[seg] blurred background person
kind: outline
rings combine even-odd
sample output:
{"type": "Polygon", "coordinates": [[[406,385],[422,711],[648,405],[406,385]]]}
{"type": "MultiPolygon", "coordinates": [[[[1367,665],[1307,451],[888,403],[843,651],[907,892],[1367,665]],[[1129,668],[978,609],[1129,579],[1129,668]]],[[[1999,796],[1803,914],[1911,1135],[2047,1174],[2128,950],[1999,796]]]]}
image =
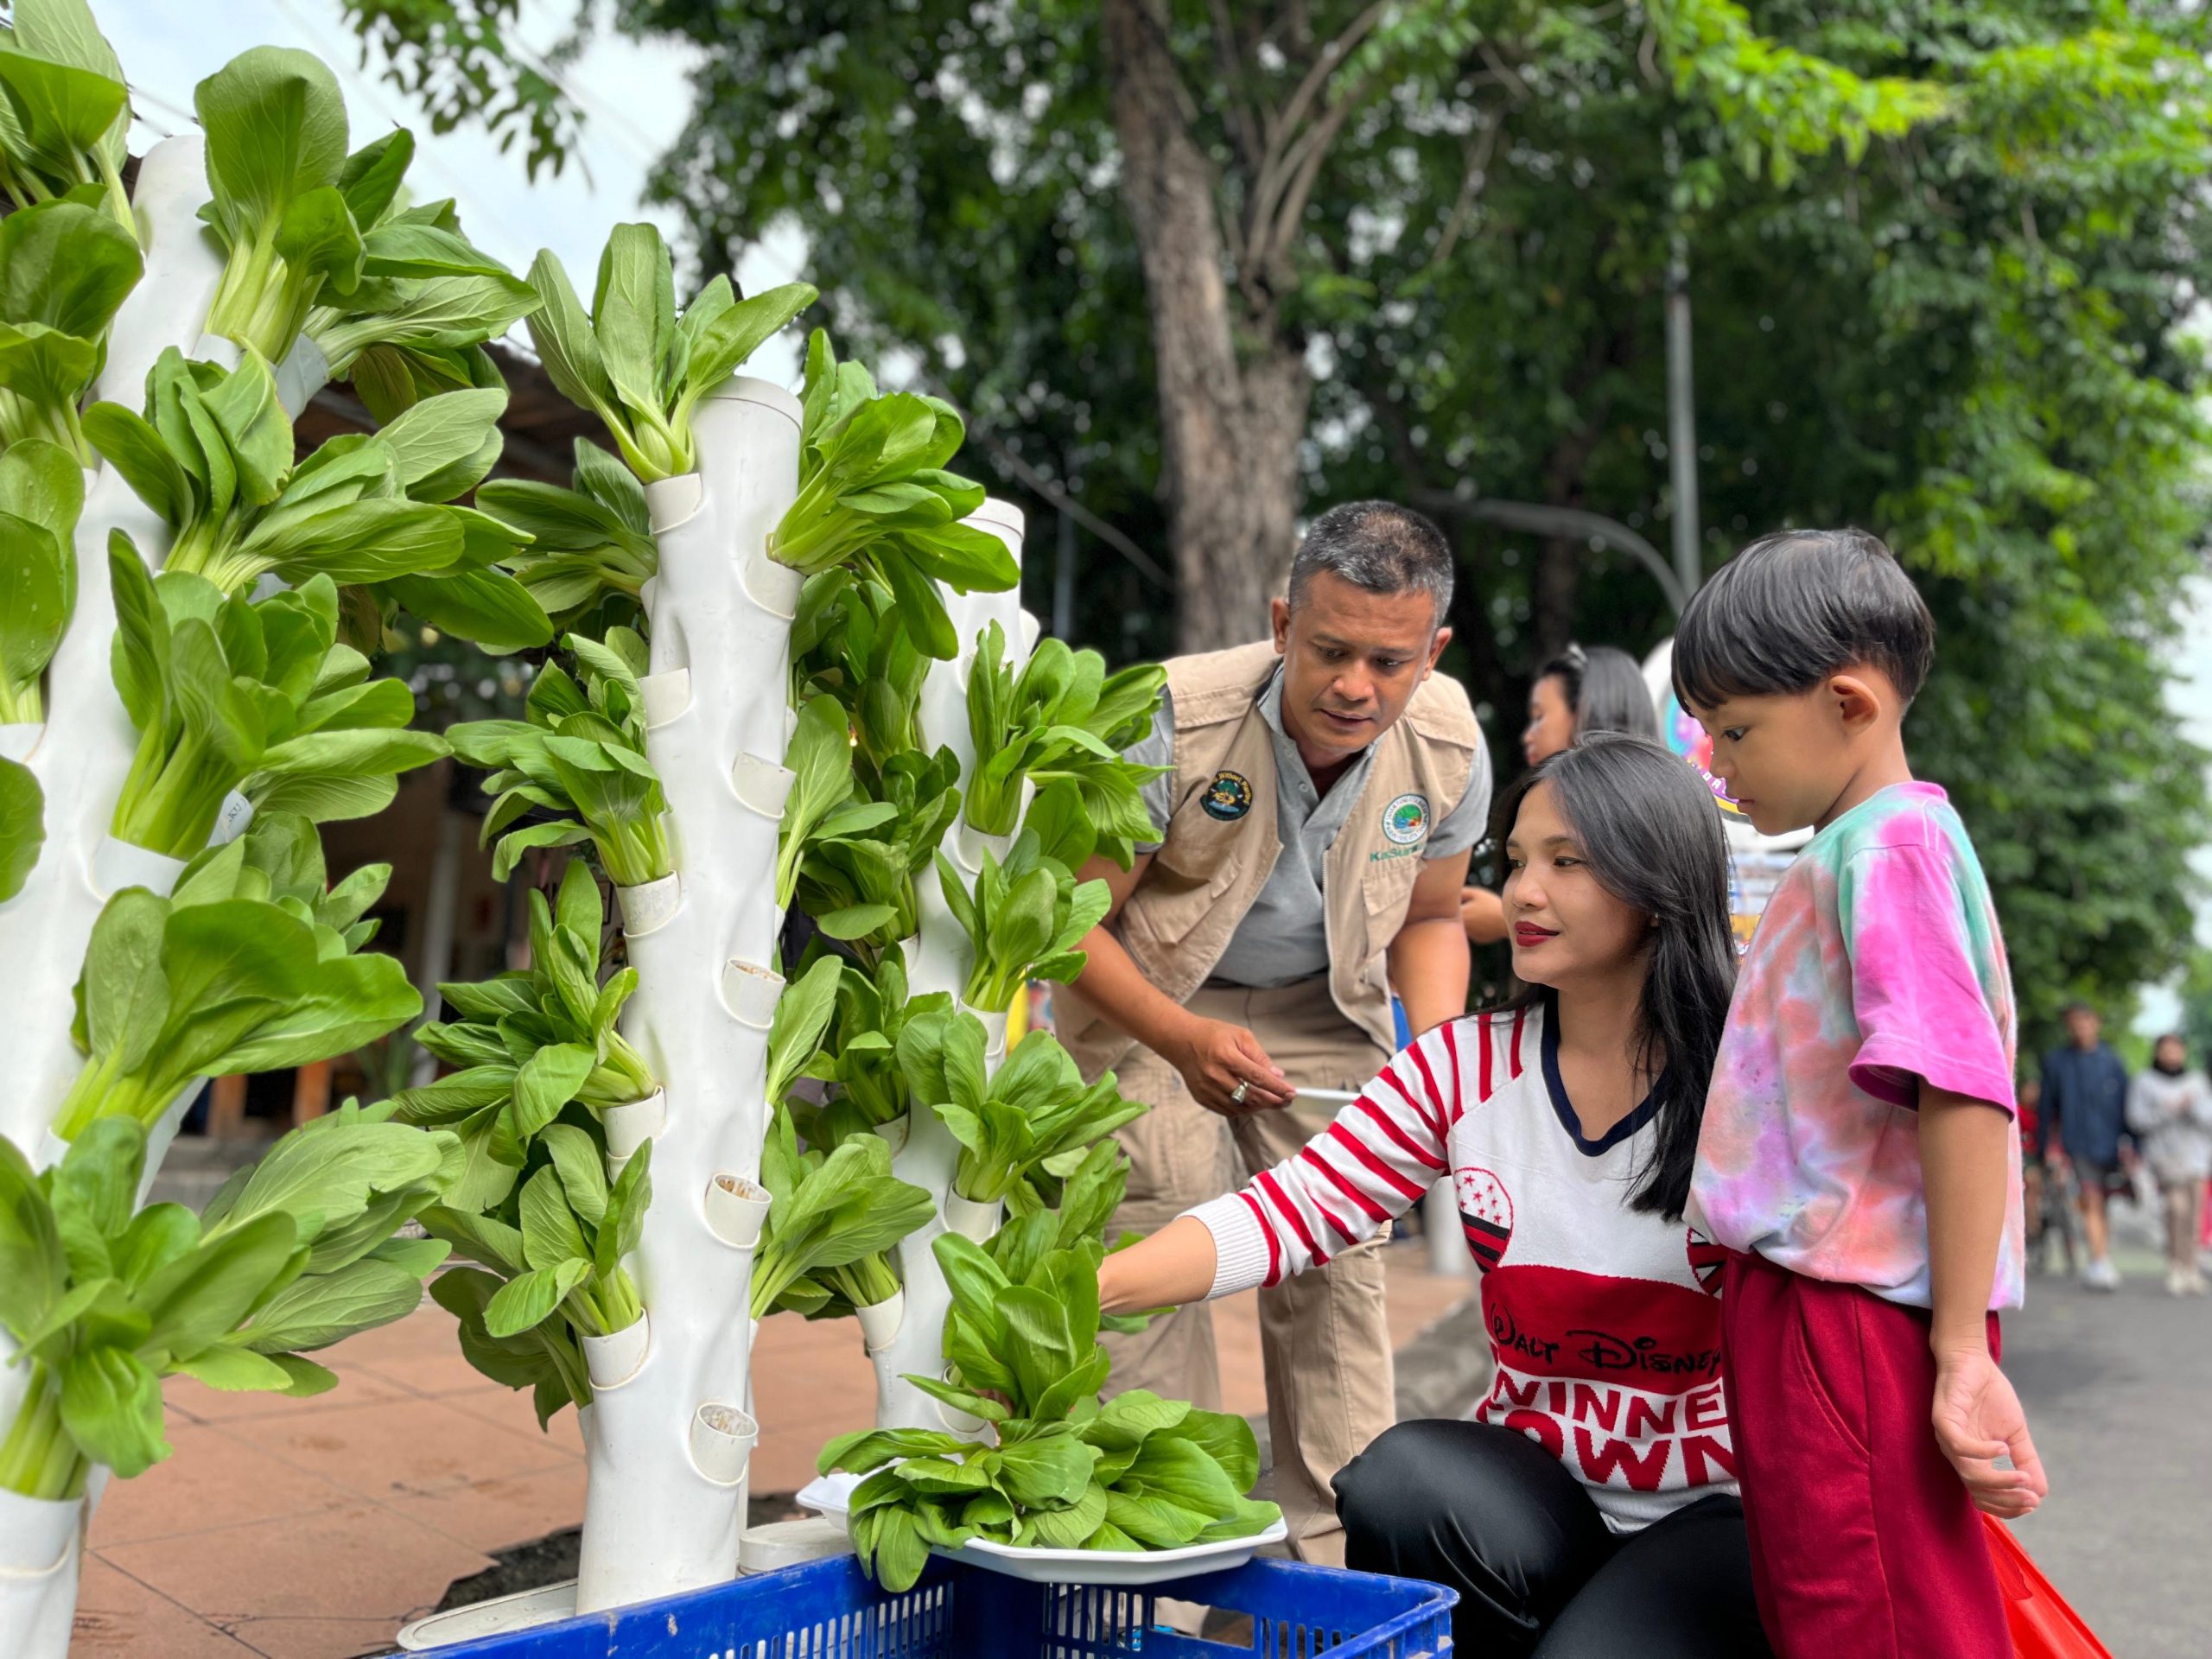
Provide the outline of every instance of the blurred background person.
{"type": "Polygon", "coordinates": [[[2208,1284],[2196,1260],[2198,1231],[2208,1173],[2212,1173],[2212,1088],[2202,1071],[2188,1066],[2185,1040],[2176,1033],[2158,1039],[2150,1067],[2133,1078],[2127,1098],[2126,1118],[2144,1160],[2159,1186],[2163,1200],[2168,1263],[2165,1287],[2171,1295],[2204,1294],[2208,1284]]]}
{"type": "MultiPolygon", "coordinates": [[[[1572,643],[1542,665],[1530,688],[1522,745],[1525,762],[1532,768],[1595,731],[1621,732],[1657,741],[1660,731],[1656,704],[1640,667],[1628,653],[1608,646],[1588,648],[1572,643]]],[[[1472,884],[1462,890],[1461,916],[1471,943],[1493,944],[1504,940],[1506,931],[1502,899],[1496,891],[1472,884]]]]}
{"type": "Polygon", "coordinates": [[[2082,1281],[2092,1289],[2116,1290],[2120,1278],[2109,1257],[2109,1231],[2107,1208],[2108,1184],[2122,1181],[2123,1153],[2133,1150],[2126,1117],[2129,1082],[2124,1063],[2101,1039],[2101,1016],[2086,1003],[2070,1003],[2063,1014],[2069,1040],[2045,1057],[2041,1080],[2041,1131],[2047,1161],[2065,1160],[2078,1186],[2088,1259],[2082,1269],[2082,1281]]]}

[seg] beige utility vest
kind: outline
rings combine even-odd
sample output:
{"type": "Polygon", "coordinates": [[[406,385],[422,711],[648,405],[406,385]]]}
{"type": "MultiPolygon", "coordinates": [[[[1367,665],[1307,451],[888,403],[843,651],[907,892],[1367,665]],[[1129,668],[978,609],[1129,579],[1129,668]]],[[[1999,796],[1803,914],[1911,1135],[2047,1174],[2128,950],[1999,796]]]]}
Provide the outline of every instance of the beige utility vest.
{"type": "MultiPolygon", "coordinates": [[[[1272,873],[1281,852],[1275,745],[1258,702],[1280,659],[1270,641],[1166,662],[1174,723],[1175,793],[1162,844],[1116,918],[1115,931],[1149,982],[1179,1004],[1204,984],[1272,873]]],[[[1395,1046],[1385,954],[1403,925],[1431,829],[1463,798],[1482,736],[1463,687],[1448,677],[1432,675],[1421,684],[1401,718],[1376,740],[1361,792],[1325,857],[1323,881],[1332,996],[1342,1012],[1388,1051],[1395,1046]]],[[[1056,989],[1056,1032],[1090,1079],[1121,1062],[1135,1042],[1071,985],[1056,989]]]]}

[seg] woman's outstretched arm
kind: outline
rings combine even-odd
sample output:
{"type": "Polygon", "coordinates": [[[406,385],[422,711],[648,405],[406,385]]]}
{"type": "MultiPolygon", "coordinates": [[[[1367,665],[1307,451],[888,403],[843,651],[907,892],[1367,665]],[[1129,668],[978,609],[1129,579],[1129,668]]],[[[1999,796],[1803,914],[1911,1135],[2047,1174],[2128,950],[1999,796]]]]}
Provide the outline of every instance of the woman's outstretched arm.
{"type": "Polygon", "coordinates": [[[1099,1277],[1102,1313],[1121,1313],[1194,1302],[1206,1298],[1215,1281],[1217,1265],[1217,1248],[1211,1230],[1192,1216],[1178,1217],[1159,1232],[1105,1258],[1099,1277]]]}
{"type": "Polygon", "coordinates": [[[1446,1021],[1392,1058],[1365,1090],[1295,1155],[1259,1175],[1240,1192],[1202,1204],[1138,1245],[1108,1258],[1100,1275],[1103,1309],[1124,1313],[1226,1295],[1248,1288],[1274,1285],[1375,1234],[1421,1198],[1431,1182],[1448,1173],[1447,1126],[1457,1112],[1459,1021],[1446,1021]]]}

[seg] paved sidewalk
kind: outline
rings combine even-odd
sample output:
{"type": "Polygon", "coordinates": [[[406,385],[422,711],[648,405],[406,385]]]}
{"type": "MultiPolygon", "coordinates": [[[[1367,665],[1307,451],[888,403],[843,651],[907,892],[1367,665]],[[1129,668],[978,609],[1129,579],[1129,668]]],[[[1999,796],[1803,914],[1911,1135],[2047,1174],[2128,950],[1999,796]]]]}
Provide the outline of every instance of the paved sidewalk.
{"type": "MultiPolygon", "coordinates": [[[[181,1378],[168,1386],[173,1458],[136,1481],[113,1484],[94,1517],[72,1655],[77,1659],[337,1659],[386,1650],[397,1625],[435,1606],[449,1582],[490,1567],[490,1553],[579,1522],[586,1478],[574,1412],[564,1412],[541,1434],[526,1397],[482,1379],[460,1357],[449,1316],[429,1304],[404,1321],[344,1343],[324,1357],[342,1376],[339,1389],[310,1401],[215,1392],[181,1378]]],[[[830,1435],[865,1425],[873,1413],[874,1379],[850,1320],[813,1324],[780,1314],[764,1325],[756,1356],[756,1398],[764,1433],[751,1466],[756,1492],[791,1492],[811,1476],[817,1449],[830,1435]]],[[[1421,1245],[1411,1241],[1389,1251],[1392,1334],[1401,1347],[1471,1291],[1471,1281],[1428,1275],[1421,1245]]],[[[1227,1408],[1249,1414],[1265,1407],[1255,1304],[1249,1294],[1216,1306],[1227,1408]]]]}
{"type": "Polygon", "coordinates": [[[2038,1513],[2017,1524],[2019,1541],[2119,1659],[2202,1659],[2212,1649],[2212,1300],[2173,1300],[2164,1294],[2157,1258],[2145,1250],[2114,1252],[2127,1277],[2117,1294],[2097,1294],[2065,1280],[2031,1279],[2026,1309],[2005,1320],[2004,1363],[2023,1398],[2053,1490],[2038,1513]]]}

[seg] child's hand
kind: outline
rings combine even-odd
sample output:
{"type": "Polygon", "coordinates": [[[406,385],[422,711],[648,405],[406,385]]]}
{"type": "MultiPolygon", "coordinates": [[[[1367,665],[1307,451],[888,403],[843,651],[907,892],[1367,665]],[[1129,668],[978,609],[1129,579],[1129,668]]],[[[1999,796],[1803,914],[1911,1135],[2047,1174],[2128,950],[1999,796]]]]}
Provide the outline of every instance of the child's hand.
{"type": "Polygon", "coordinates": [[[1939,1356],[1931,1417],[1936,1440],[1980,1510],[1999,1518],[2015,1519],[2033,1510],[2048,1493],[2048,1482],[2027,1428],[2023,1409],[2012,1386],[1985,1350],[1939,1356]],[[2008,1454],[2014,1467],[2001,1470],[1994,1459],[2008,1454]]]}

